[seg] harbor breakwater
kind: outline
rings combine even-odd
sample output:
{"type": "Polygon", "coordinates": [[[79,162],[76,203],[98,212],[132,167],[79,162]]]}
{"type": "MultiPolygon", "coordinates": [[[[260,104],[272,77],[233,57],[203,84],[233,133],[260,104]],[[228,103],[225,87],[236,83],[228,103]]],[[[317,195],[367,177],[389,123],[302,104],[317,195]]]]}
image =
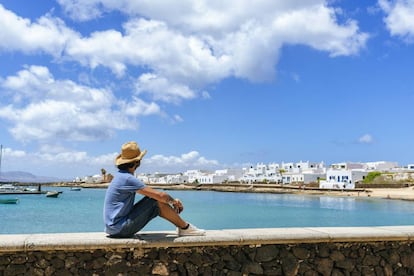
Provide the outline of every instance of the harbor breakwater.
{"type": "Polygon", "coordinates": [[[210,230],[205,236],[179,237],[173,232],[142,232],[132,239],[110,239],[103,233],[34,234],[30,235],[0,235],[0,275],[414,275],[414,226],[385,226],[380,227],[282,228],[260,229],[210,230]]]}

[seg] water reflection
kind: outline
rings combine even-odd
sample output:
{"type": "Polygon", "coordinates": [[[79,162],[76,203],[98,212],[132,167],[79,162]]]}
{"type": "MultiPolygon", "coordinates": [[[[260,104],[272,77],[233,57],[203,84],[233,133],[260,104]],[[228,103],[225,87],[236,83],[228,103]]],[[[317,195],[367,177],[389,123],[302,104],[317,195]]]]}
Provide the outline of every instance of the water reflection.
{"type": "Polygon", "coordinates": [[[356,202],[355,198],[346,197],[319,197],[320,208],[334,209],[337,210],[355,210],[356,208],[356,202]]]}

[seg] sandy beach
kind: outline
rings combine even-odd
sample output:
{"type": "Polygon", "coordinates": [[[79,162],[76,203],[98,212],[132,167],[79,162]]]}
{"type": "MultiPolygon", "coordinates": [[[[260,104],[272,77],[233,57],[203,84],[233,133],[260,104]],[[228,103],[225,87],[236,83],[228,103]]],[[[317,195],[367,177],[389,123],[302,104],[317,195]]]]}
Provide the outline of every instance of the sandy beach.
{"type": "Polygon", "coordinates": [[[360,196],[371,197],[389,199],[414,200],[414,187],[407,187],[403,188],[383,188],[367,189],[367,191],[363,193],[350,193],[350,196],[360,196]]]}

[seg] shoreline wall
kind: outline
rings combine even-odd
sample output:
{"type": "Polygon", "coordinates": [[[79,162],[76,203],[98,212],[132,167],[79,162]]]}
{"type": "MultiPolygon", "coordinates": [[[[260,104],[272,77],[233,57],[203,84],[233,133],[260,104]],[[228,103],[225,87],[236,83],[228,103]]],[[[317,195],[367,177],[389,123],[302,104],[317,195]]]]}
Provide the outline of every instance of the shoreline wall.
{"type": "Polygon", "coordinates": [[[223,230],[208,230],[206,236],[179,237],[173,232],[143,232],[132,239],[108,239],[104,233],[78,233],[15,235],[0,235],[0,275],[182,275],[414,275],[414,226],[385,226],[383,227],[344,227],[245,229],[223,230]]]}

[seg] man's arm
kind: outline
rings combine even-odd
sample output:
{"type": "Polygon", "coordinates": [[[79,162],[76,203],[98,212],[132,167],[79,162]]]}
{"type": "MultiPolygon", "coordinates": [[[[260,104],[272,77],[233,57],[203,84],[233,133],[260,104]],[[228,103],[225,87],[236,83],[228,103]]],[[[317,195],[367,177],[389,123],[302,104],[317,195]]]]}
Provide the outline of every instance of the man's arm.
{"type": "Polygon", "coordinates": [[[137,193],[144,195],[158,201],[159,202],[171,205],[178,213],[182,212],[183,208],[183,206],[180,200],[172,198],[168,193],[159,191],[150,187],[147,186],[142,189],[138,190],[137,193]]]}
{"type": "Polygon", "coordinates": [[[160,202],[164,203],[168,203],[174,200],[170,195],[164,192],[159,191],[150,187],[147,186],[142,189],[138,190],[137,189],[137,193],[141,194],[154,199],[160,202]]]}

